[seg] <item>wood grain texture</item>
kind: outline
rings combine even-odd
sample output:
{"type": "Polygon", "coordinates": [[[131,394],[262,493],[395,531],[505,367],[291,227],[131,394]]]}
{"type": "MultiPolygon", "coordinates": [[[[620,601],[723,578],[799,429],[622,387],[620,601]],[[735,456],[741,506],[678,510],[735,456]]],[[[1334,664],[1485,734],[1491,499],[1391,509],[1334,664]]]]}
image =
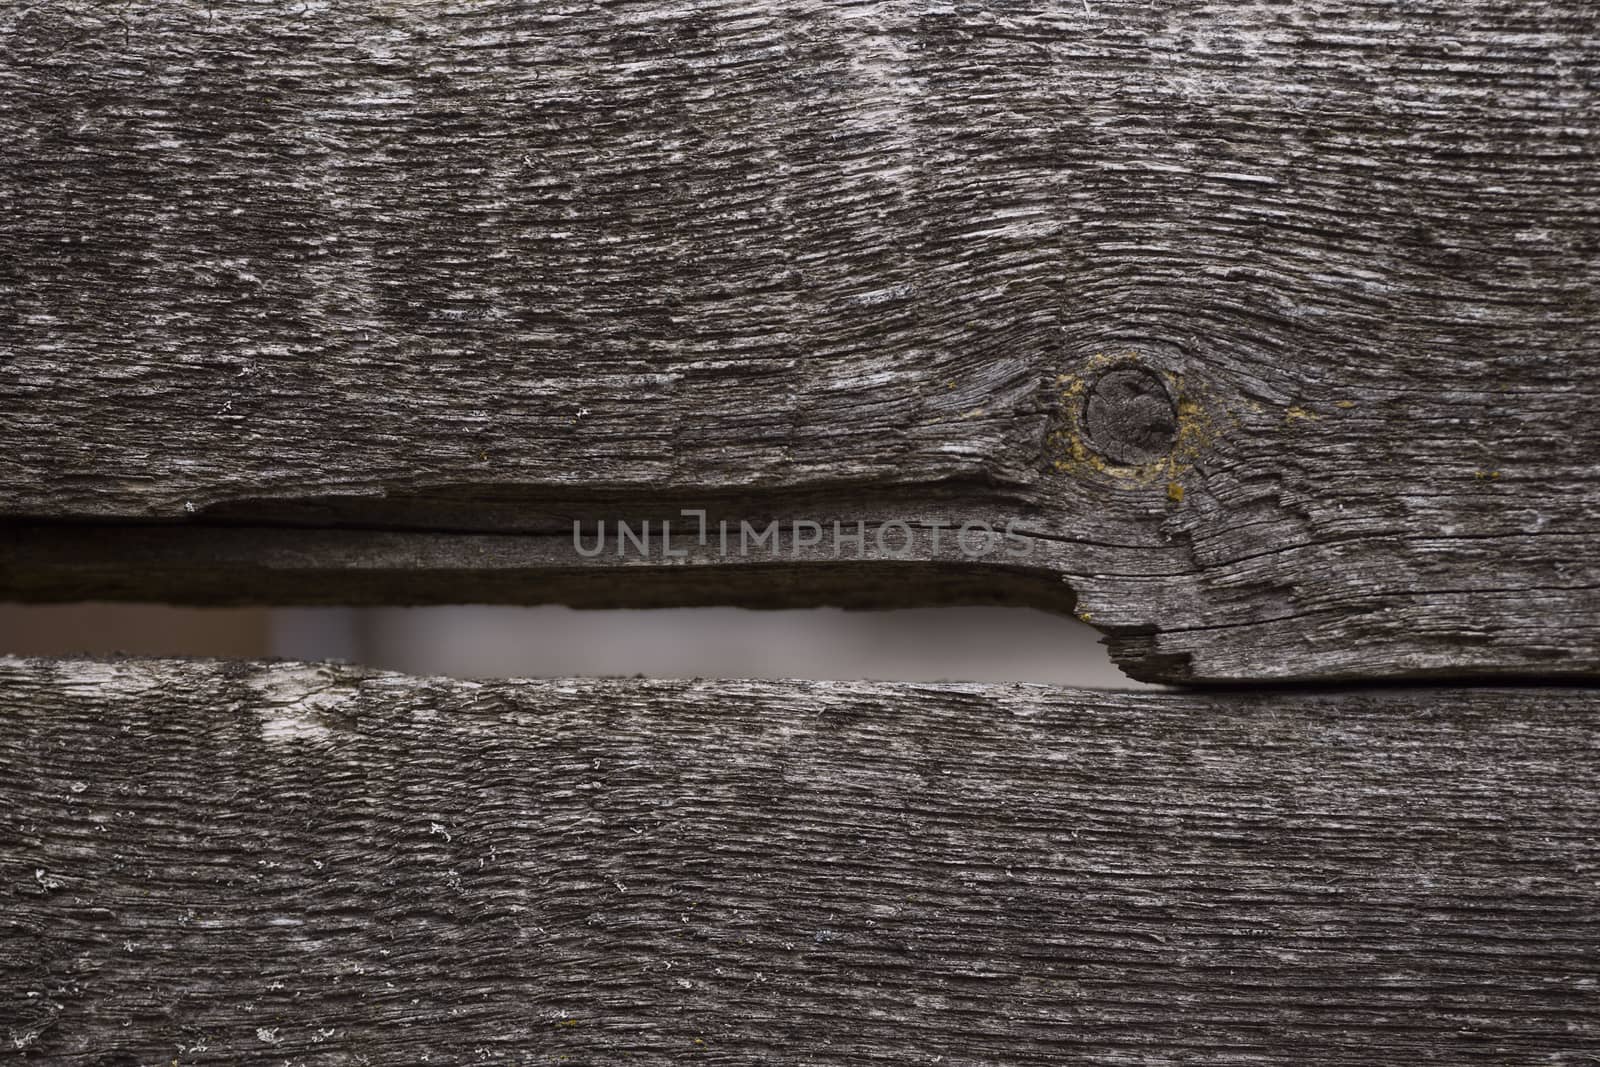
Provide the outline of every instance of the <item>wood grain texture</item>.
{"type": "Polygon", "coordinates": [[[1596,692],[1553,688],[1151,694],[894,683],[570,680],[475,683],[298,663],[0,660],[0,1008],[8,1050],[44,1063],[482,1063],[627,1062],[1251,1064],[1594,1064],[1600,1044],[1600,867],[1596,692]]]}
{"type": "MultiPolygon", "coordinates": [[[[329,4],[131,3],[114,9],[73,1],[0,10],[0,512],[11,519],[404,528],[455,571],[471,572],[475,536],[532,537],[509,551],[551,559],[580,582],[507,585],[507,596],[627,599],[640,574],[571,550],[570,515],[636,520],[705,506],[739,519],[905,519],[916,528],[913,559],[976,584],[999,565],[931,545],[931,522],[1021,521],[1035,545],[1024,583],[1106,630],[1119,661],[1140,678],[1173,682],[1509,673],[1600,676],[1600,417],[1600,9],[1585,1],[1427,0],[1392,9],[1340,0],[1231,4],[1192,0],[1016,4],[651,2],[598,6],[410,0],[363,12],[329,4]]],[[[10,595],[46,598],[139,584],[94,553],[67,561],[46,527],[15,534],[62,564],[53,572],[17,548],[0,575],[10,595]]],[[[737,568],[717,559],[642,583],[697,599],[760,599],[774,570],[836,590],[830,559],[737,568]]],[[[326,595],[435,595],[431,576],[373,583],[357,569],[304,562],[333,576],[326,595]]],[[[236,596],[282,597],[270,563],[244,560],[216,579],[236,596]]],[[[868,547],[864,572],[905,602],[938,596],[868,547]]],[[[297,552],[263,533],[260,561],[297,552]]]]}

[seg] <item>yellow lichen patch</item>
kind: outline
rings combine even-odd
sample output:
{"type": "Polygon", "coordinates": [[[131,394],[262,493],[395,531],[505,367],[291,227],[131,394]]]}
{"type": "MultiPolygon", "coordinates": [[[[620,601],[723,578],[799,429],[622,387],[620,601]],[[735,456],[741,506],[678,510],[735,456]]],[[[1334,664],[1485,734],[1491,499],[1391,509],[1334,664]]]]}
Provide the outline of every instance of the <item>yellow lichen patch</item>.
{"type": "Polygon", "coordinates": [[[1088,612],[1077,612],[1077,618],[1082,622],[1087,624],[1091,622],[1092,618],[1092,614],[1088,612]]]}
{"type": "Polygon", "coordinates": [[[1336,402],[1336,406],[1342,409],[1349,409],[1357,406],[1356,402],[1352,400],[1342,400],[1336,402]]]}
{"type": "Polygon", "coordinates": [[[1297,405],[1292,405],[1286,410],[1285,417],[1286,421],[1301,420],[1320,420],[1321,416],[1311,412],[1297,405]]]}
{"type": "Polygon", "coordinates": [[[1474,472],[1475,479],[1484,480],[1492,480],[1499,479],[1501,475],[1501,471],[1497,469],[1493,470],[1484,470],[1480,469],[1474,472]]]}
{"type": "Polygon", "coordinates": [[[1181,503],[1184,497],[1184,489],[1182,485],[1177,482],[1169,482],[1167,486],[1167,495],[1170,500],[1177,503],[1181,503]]]}

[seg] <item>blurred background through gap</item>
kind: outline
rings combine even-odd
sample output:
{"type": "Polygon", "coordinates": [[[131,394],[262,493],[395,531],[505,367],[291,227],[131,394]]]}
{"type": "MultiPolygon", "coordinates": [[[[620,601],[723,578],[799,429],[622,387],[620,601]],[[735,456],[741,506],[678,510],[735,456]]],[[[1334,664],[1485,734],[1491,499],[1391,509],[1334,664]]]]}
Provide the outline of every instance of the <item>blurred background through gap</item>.
{"type": "Polygon", "coordinates": [[[862,611],[827,609],[757,611],[737,608],[578,611],[558,606],[462,606],[407,608],[185,608],[142,604],[86,603],[63,605],[0,604],[0,654],[39,655],[112,654],[254,658],[338,659],[412,674],[486,678],[617,675],[902,680],[1023,681],[1097,688],[1147,688],[1117,671],[1094,629],[1076,620],[1031,609],[981,606],[862,611]]]}

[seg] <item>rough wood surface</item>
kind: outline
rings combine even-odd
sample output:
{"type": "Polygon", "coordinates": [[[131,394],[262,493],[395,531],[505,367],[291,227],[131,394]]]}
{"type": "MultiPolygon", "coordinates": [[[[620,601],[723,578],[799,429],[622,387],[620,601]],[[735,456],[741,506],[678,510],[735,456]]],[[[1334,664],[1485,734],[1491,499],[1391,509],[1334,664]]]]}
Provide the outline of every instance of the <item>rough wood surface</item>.
{"type": "MultiPolygon", "coordinates": [[[[1492,673],[1600,675],[1600,417],[1600,9],[1585,0],[1238,3],[1073,0],[1027,5],[652,2],[587,6],[418,0],[378,6],[217,2],[103,5],[69,1],[0,10],[0,513],[12,518],[408,528],[447,571],[470,573],[478,534],[534,537],[506,551],[549,559],[583,581],[505,585],[506,595],[606,600],[670,586],[686,599],[759,598],[764,578],[845,588],[828,559],[697,567],[654,579],[572,551],[569,517],[640,520],[705,506],[739,519],[909,521],[914,559],[978,585],[998,564],[932,545],[931,522],[1021,522],[1034,544],[1024,583],[1107,630],[1121,663],[1142,678],[1174,681],[1492,673]]],[[[94,553],[67,561],[47,526],[14,535],[61,564],[48,574],[21,548],[6,558],[9,594],[43,598],[139,584],[94,553]]],[[[181,541],[197,559],[234,558],[214,579],[234,596],[282,596],[270,572],[298,542],[263,533],[256,565],[240,542],[181,541]]],[[[329,596],[407,596],[408,584],[301,557],[329,596]]],[[[905,600],[936,596],[868,545],[866,573],[905,600]]]]}
{"type": "Polygon", "coordinates": [[[1594,1064],[1600,1045],[1600,756],[1597,693],[1558,688],[1141,694],[949,685],[586,680],[473,683],[296,663],[29,661],[0,659],[0,1013],[9,1050],[49,1063],[609,1063],[630,1061],[1009,1064],[1594,1064]]]}

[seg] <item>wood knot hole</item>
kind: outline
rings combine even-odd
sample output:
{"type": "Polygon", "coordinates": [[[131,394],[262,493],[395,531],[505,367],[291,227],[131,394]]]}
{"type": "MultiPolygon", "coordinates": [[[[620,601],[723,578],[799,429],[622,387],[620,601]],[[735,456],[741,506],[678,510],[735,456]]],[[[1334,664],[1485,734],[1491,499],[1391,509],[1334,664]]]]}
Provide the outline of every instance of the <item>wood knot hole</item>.
{"type": "Polygon", "coordinates": [[[1106,459],[1118,464],[1133,466],[1154,462],[1170,452],[1176,440],[1178,429],[1178,415],[1176,405],[1165,384],[1158,375],[1142,367],[1125,365],[1109,369],[1094,381],[1087,393],[1083,417],[1085,435],[1092,448],[1106,459]]]}

